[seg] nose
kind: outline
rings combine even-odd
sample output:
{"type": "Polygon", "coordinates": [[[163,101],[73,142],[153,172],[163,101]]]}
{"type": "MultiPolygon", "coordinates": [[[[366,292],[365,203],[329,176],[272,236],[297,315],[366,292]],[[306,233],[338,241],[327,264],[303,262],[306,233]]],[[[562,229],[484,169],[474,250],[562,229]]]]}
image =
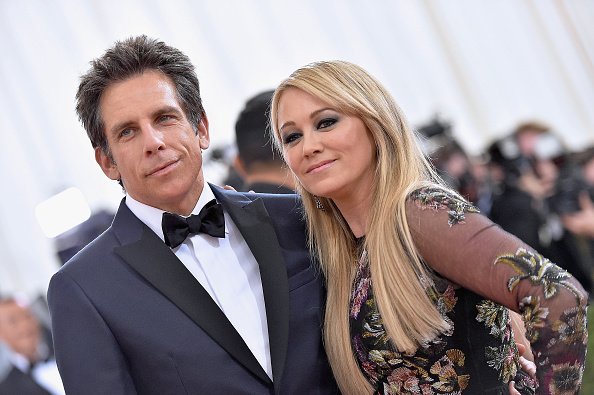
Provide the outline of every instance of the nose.
{"type": "Polygon", "coordinates": [[[308,133],[304,133],[302,137],[303,146],[303,155],[307,157],[317,154],[323,150],[323,146],[321,142],[320,138],[318,134],[314,132],[310,132],[308,133]]]}
{"type": "Polygon", "coordinates": [[[150,125],[147,126],[143,127],[142,132],[144,144],[144,149],[147,154],[152,154],[156,152],[165,148],[164,133],[150,125]]]}

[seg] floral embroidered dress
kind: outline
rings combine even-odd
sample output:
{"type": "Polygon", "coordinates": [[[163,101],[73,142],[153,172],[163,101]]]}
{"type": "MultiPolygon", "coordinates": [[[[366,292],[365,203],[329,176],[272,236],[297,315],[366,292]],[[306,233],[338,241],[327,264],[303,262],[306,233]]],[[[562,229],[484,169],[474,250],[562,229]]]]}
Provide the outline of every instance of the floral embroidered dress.
{"type": "Polygon", "coordinates": [[[482,216],[468,203],[439,189],[426,188],[415,191],[409,198],[407,216],[415,244],[424,260],[434,271],[433,278],[422,280],[430,297],[452,328],[411,355],[399,353],[390,343],[375,303],[368,261],[364,251],[354,281],[349,313],[352,346],[361,369],[378,394],[508,394],[508,381],[514,380],[519,391],[525,394],[534,393],[534,383],[521,371],[507,308],[520,312],[523,316],[537,367],[537,394],[573,394],[578,392],[583,372],[587,340],[586,319],[587,297],[580,285],[570,275],[482,216]]]}

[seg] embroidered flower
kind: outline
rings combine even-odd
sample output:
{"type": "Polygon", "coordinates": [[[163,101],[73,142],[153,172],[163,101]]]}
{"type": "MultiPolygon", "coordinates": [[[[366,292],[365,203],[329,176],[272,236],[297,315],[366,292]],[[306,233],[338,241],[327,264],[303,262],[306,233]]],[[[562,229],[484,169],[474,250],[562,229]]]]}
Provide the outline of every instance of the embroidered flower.
{"type": "Polygon", "coordinates": [[[485,351],[488,366],[492,367],[499,372],[499,377],[505,384],[516,377],[519,366],[519,358],[517,348],[512,338],[511,328],[509,322],[509,311],[504,307],[489,300],[484,300],[477,305],[478,314],[476,318],[478,322],[483,322],[487,328],[490,328],[490,334],[502,342],[500,347],[487,347],[485,351]]]}
{"type": "Polygon", "coordinates": [[[583,372],[583,367],[578,363],[573,364],[567,363],[552,365],[553,376],[549,386],[550,393],[554,395],[568,395],[577,393],[579,389],[583,372]]]}
{"type": "Polygon", "coordinates": [[[358,268],[351,297],[351,307],[350,314],[351,318],[357,318],[360,312],[362,305],[368,298],[369,289],[371,286],[371,277],[370,275],[368,261],[366,252],[365,251],[361,257],[358,268]]]}
{"type": "Polygon", "coordinates": [[[518,351],[514,344],[505,344],[500,347],[487,347],[486,352],[487,364],[499,372],[499,378],[505,383],[507,383],[513,379],[514,379],[518,372],[519,362],[518,351]]]}
{"type": "Polygon", "coordinates": [[[449,227],[460,223],[464,223],[466,212],[477,213],[480,211],[472,205],[453,193],[437,188],[431,188],[427,187],[416,190],[410,194],[410,198],[416,201],[418,206],[422,208],[429,208],[436,210],[447,209],[449,218],[448,221],[449,227]]]}
{"type": "Polygon", "coordinates": [[[450,284],[446,289],[441,295],[438,302],[441,308],[443,305],[443,313],[447,313],[451,312],[454,308],[456,304],[458,299],[456,296],[454,287],[450,284]]]}
{"type": "Polygon", "coordinates": [[[526,331],[525,335],[528,341],[534,343],[539,337],[539,331],[544,328],[546,319],[549,313],[548,308],[542,307],[540,305],[540,298],[535,296],[528,296],[521,300],[519,307],[524,320],[526,331]]]}
{"type": "Polygon", "coordinates": [[[506,329],[509,321],[509,314],[507,309],[500,305],[499,305],[492,301],[488,300],[484,300],[479,304],[477,306],[478,314],[476,318],[478,322],[484,322],[486,327],[490,328],[490,334],[500,338],[504,335],[506,329]]]}
{"type": "Polygon", "coordinates": [[[438,375],[439,381],[433,384],[432,387],[440,391],[457,394],[461,393],[468,385],[470,377],[469,375],[459,375],[455,367],[463,367],[465,362],[465,357],[462,351],[455,349],[446,350],[446,355],[432,365],[430,369],[430,373],[438,375]]]}
{"type": "Polygon", "coordinates": [[[542,255],[520,248],[512,255],[504,255],[500,256],[495,260],[494,265],[502,263],[513,268],[518,275],[511,277],[508,281],[508,290],[512,291],[521,280],[529,279],[533,285],[543,285],[545,299],[549,299],[557,293],[559,286],[566,288],[575,295],[579,299],[583,298],[582,294],[574,285],[569,282],[565,281],[571,277],[569,273],[554,264],[542,255]]]}
{"type": "Polygon", "coordinates": [[[588,336],[587,327],[587,320],[585,307],[581,306],[576,306],[564,312],[559,319],[554,322],[552,326],[553,330],[557,332],[559,340],[567,344],[581,343],[586,345],[588,336]]]}
{"type": "Polygon", "coordinates": [[[419,385],[419,379],[415,371],[411,369],[402,367],[396,369],[388,376],[386,385],[385,386],[386,393],[403,394],[411,393],[412,394],[420,394],[421,392],[419,385]]]}
{"type": "Polygon", "coordinates": [[[364,279],[358,283],[356,288],[354,289],[352,299],[350,315],[353,318],[357,318],[360,312],[361,306],[363,302],[367,299],[368,290],[370,285],[370,278],[364,279]]]}
{"type": "Polygon", "coordinates": [[[375,345],[378,346],[383,347],[387,346],[389,342],[387,334],[385,330],[381,316],[375,305],[375,301],[372,297],[365,302],[365,305],[369,307],[369,311],[365,318],[365,322],[363,326],[364,331],[362,335],[364,339],[365,338],[371,338],[375,339],[375,345]]]}

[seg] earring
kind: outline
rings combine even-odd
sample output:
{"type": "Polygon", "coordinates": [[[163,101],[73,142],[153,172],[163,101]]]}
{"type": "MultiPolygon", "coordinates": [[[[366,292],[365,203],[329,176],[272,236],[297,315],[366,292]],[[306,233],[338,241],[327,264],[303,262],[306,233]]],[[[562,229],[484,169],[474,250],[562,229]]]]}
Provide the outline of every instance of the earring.
{"type": "Polygon", "coordinates": [[[319,197],[318,196],[314,196],[314,200],[315,202],[316,208],[320,210],[325,211],[325,209],[319,197]]]}

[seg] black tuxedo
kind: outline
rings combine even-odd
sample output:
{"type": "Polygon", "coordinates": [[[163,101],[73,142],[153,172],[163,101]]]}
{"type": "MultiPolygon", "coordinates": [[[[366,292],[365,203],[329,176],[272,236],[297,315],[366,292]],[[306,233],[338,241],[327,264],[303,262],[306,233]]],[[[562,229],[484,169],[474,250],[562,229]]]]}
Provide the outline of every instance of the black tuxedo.
{"type": "Polygon", "coordinates": [[[0,379],[0,395],[50,395],[50,393],[35,382],[32,377],[22,372],[15,367],[11,367],[9,371],[5,377],[0,379]]]}
{"type": "Polygon", "coordinates": [[[247,184],[243,185],[242,190],[245,191],[252,191],[260,193],[279,194],[294,194],[295,191],[285,186],[271,183],[261,182],[255,182],[257,183],[247,184]]]}
{"type": "Polygon", "coordinates": [[[73,258],[52,278],[48,293],[57,361],[67,393],[78,394],[234,394],[321,394],[337,392],[321,343],[322,312],[324,297],[321,276],[313,266],[305,245],[304,228],[295,195],[264,195],[237,193],[213,187],[213,192],[237,226],[259,264],[266,308],[274,384],[268,377],[240,336],[208,294],[168,247],[122,203],[110,228],[73,258]]]}

